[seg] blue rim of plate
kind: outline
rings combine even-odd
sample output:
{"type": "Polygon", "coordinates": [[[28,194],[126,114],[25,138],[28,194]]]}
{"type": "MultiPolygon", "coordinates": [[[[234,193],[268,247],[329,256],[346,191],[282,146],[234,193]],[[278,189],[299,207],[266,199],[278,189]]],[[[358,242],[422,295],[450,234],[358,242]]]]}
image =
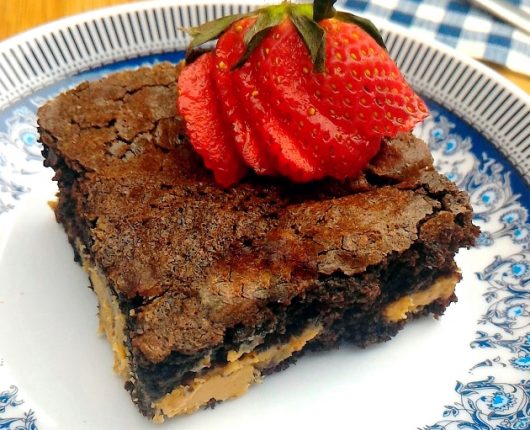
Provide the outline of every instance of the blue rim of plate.
{"type": "MultiPolygon", "coordinates": [[[[380,25],[389,51],[410,83],[427,98],[434,112],[439,105],[441,111],[422,127],[425,138],[434,154],[451,156],[459,151],[467,157],[436,166],[469,192],[475,204],[476,220],[485,225],[494,219],[500,226],[484,230],[478,245],[486,247],[501,237],[509,238],[516,252],[497,257],[476,276],[485,284],[484,301],[485,312],[478,322],[476,336],[470,343],[470,348],[509,352],[507,361],[492,356],[476,364],[470,371],[502,365],[510,366],[524,376],[530,369],[530,255],[530,226],[528,219],[530,204],[530,97],[490,69],[438,43],[423,41],[403,29],[372,19],[380,25]],[[461,138],[454,128],[458,121],[468,124],[468,137],[461,138]],[[468,156],[473,140],[475,155],[468,156]],[[466,170],[459,167],[467,162],[466,170]]],[[[57,86],[63,79],[105,67],[109,72],[117,62],[136,66],[139,58],[177,59],[169,54],[184,50],[188,39],[178,28],[190,26],[228,14],[245,12],[264,2],[248,0],[213,3],[208,0],[188,0],[177,6],[158,0],[103,9],[47,24],[0,43],[0,115],[34,93],[57,86]]],[[[530,429],[530,380],[497,381],[493,375],[478,380],[456,383],[455,389],[460,399],[443,409],[441,420],[422,428],[428,430],[461,428],[484,429],[530,429]]],[[[22,405],[17,386],[0,386],[0,427],[14,420],[3,416],[5,412],[22,405]]],[[[16,422],[33,429],[37,428],[35,414],[30,410],[16,418],[16,422]]],[[[8,170],[0,152],[0,219],[2,219],[2,169],[8,170]]],[[[41,162],[37,153],[29,151],[25,159],[41,162]]],[[[19,197],[30,188],[11,189],[19,197]]],[[[35,147],[29,135],[28,147],[35,147]]],[[[0,357],[0,377],[3,364],[0,357]]]]}

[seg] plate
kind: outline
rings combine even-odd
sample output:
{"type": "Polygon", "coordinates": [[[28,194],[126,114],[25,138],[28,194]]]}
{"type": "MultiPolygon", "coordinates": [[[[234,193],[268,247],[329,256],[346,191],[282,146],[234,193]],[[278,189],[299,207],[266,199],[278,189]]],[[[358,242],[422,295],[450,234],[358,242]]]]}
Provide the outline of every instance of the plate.
{"type": "MultiPolygon", "coordinates": [[[[380,21],[389,51],[413,86],[425,97],[433,115],[415,131],[428,143],[435,157],[437,168],[470,193],[475,212],[475,222],[483,228],[477,247],[456,256],[464,276],[457,288],[459,303],[449,307],[444,318],[413,321],[390,342],[362,350],[347,345],[336,351],[307,355],[286,371],[271,376],[240,399],[194,415],[170,420],[166,428],[268,429],[274,426],[305,428],[377,428],[438,430],[443,429],[525,429],[530,427],[530,226],[527,214],[530,207],[530,101],[527,95],[483,66],[450,50],[380,21]]],[[[66,237],[47,204],[56,191],[50,172],[42,167],[35,115],[37,105],[86,79],[96,79],[114,71],[164,61],[179,61],[187,40],[179,28],[230,13],[246,11],[256,3],[187,1],[177,2],[153,1],[104,9],[52,23],[0,43],[0,365],[0,429],[146,429],[156,427],[138,414],[119,378],[112,371],[112,354],[106,341],[97,335],[96,301],[83,271],[75,264],[66,237]]]]}

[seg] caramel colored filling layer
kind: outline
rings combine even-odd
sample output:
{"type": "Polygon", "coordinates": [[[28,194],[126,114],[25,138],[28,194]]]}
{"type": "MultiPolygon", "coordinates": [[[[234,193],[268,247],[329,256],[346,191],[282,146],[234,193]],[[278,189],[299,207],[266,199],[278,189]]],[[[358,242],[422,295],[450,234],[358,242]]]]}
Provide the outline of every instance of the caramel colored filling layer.
{"type": "Polygon", "coordinates": [[[407,315],[417,312],[427,305],[432,303],[437,300],[446,300],[451,297],[460,278],[457,274],[451,276],[438,278],[432,286],[425,290],[419,291],[403,297],[387,305],[383,313],[388,322],[396,322],[407,318],[407,315]]]}
{"type": "Polygon", "coordinates": [[[88,259],[84,256],[83,250],[83,246],[77,243],[77,248],[81,256],[83,269],[88,273],[95,293],[98,299],[99,305],[99,332],[105,334],[112,348],[114,359],[114,371],[124,379],[129,379],[130,368],[127,357],[127,350],[125,346],[125,319],[119,307],[117,299],[111,292],[107,286],[104,277],[97,268],[92,266],[88,259]]]}
{"type": "MultiPolygon", "coordinates": [[[[167,417],[192,413],[212,400],[223,401],[243,395],[253,383],[261,382],[261,370],[275,366],[302,349],[307,343],[318,335],[323,328],[319,325],[313,325],[304,330],[300,335],[291,337],[288,343],[274,346],[262,352],[252,352],[254,348],[263,342],[262,337],[257,337],[237,350],[228,352],[229,363],[225,365],[214,367],[203,376],[194,378],[189,385],[176,388],[153,404],[155,411],[154,422],[162,422],[167,417]]],[[[112,347],[114,355],[114,371],[124,378],[128,380],[130,370],[126,353],[124,332],[125,326],[125,319],[121,312],[118,302],[107,287],[104,276],[83,256],[82,247],[78,245],[78,249],[81,256],[84,270],[89,274],[93,287],[99,302],[99,313],[100,331],[105,334],[112,347]]],[[[210,367],[210,357],[205,357],[197,367],[196,371],[210,367]]]]}
{"type": "Polygon", "coordinates": [[[275,366],[290,357],[295,353],[302,350],[304,346],[322,331],[322,325],[311,325],[298,336],[292,336],[289,342],[272,347],[260,352],[251,352],[242,354],[239,358],[227,364],[212,369],[206,375],[194,378],[187,386],[178,387],[153,404],[156,411],[154,421],[162,422],[165,417],[192,413],[207,404],[210,400],[223,401],[243,395],[253,383],[261,382],[261,371],[275,366]]]}
{"type": "MultiPolygon", "coordinates": [[[[263,342],[263,337],[256,337],[236,350],[227,352],[227,364],[211,367],[210,356],[205,357],[196,367],[195,371],[210,368],[205,374],[195,377],[187,384],[176,388],[152,404],[155,413],[153,421],[160,423],[166,418],[174,416],[193,413],[213,400],[223,401],[244,395],[252,384],[261,382],[262,371],[277,365],[303,349],[306,344],[318,336],[322,330],[322,325],[311,324],[300,335],[292,336],[288,342],[257,352],[253,350],[263,342]]],[[[89,274],[93,287],[99,301],[99,313],[100,331],[106,335],[114,354],[114,371],[125,379],[129,379],[130,371],[125,343],[125,319],[121,312],[117,299],[113,296],[106,284],[105,278],[97,268],[92,266],[83,253],[83,247],[78,243],[78,249],[81,256],[84,270],[89,274]]],[[[384,309],[384,316],[390,323],[406,319],[408,314],[419,311],[425,306],[439,299],[447,299],[452,295],[459,278],[458,274],[447,277],[440,278],[429,288],[401,298],[390,304],[384,309]]]]}

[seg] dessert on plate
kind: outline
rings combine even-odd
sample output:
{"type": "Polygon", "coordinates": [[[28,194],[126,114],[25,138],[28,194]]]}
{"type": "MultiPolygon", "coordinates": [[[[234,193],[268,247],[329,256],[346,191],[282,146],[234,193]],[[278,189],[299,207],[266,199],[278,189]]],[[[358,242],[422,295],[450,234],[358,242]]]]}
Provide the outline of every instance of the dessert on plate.
{"type": "Polygon", "coordinates": [[[193,30],[192,48],[220,35],[215,50],[190,54],[185,65],[164,64],[114,74],[96,82],[84,83],[49,102],[39,110],[39,128],[46,165],[54,169],[59,188],[57,214],[98,298],[100,325],[114,350],[114,367],[142,413],[157,422],[238,396],[269,373],[285,368],[305,351],[335,348],[343,341],[363,346],[390,339],[411,319],[429,314],[438,317],[455,298],[454,289],[461,276],[453,258],[459,248],[472,246],[477,235],[467,195],[435,170],[426,144],[411,134],[412,127],[427,114],[423,103],[404,81],[369,22],[332,9],[332,2],[315,1],[315,6],[282,4],[242,16],[225,18],[193,30]]]}

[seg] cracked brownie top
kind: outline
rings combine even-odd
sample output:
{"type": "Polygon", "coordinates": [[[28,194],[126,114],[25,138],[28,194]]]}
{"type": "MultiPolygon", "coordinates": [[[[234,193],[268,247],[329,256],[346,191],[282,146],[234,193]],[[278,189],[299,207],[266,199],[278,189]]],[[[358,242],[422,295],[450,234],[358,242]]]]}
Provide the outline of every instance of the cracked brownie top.
{"type": "Polygon", "coordinates": [[[321,276],[353,276],[397,253],[403,253],[417,241],[429,241],[454,250],[473,241],[467,197],[434,171],[430,154],[425,144],[407,133],[384,143],[380,153],[364,173],[354,181],[340,182],[329,180],[299,186],[282,180],[250,177],[227,191],[219,188],[185,139],[182,124],[175,107],[175,80],[179,70],[172,65],[160,64],[139,74],[117,73],[102,81],[83,84],[45,105],[39,112],[41,137],[49,152],[48,159],[60,156],[78,179],[70,192],[79,196],[77,213],[91,227],[89,252],[111,287],[135,309],[135,332],[131,341],[151,362],[161,362],[173,351],[191,355],[221,343],[226,329],[237,324],[255,325],[267,319],[268,303],[289,304],[292,299],[312,288],[321,276]]]}

